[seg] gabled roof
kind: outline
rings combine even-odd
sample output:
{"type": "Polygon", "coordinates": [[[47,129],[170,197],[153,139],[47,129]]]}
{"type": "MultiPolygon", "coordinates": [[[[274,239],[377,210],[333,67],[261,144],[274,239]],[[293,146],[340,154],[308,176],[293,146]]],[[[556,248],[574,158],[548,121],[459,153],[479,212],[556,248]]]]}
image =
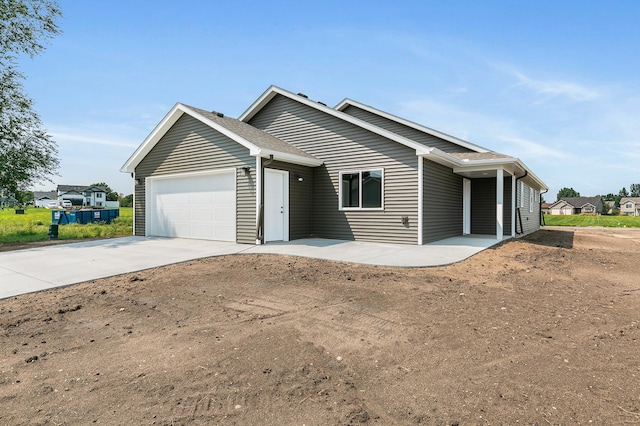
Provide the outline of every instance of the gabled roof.
{"type": "Polygon", "coordinates": [[[447,134],[408,120],[402,118],[362,103],[346,98],[335,107],[336,110],[342,111],[349,106],[354,106],[368,112],[396,122],[412,128],[421,132],[434,136],[452,143],[477,152],[490,152],[487,149],[447,134]]]}
{"type": "Polygon", "coordinates": [[[567,202],[562,199],[559,200],[553,203],[548,207],[551,208],[556,208],[560,206],[562,207],[567,206],[573,208],[573,206],[567,202]]]}
{"type": "Polygon", "coordinates": [[[134,172],[135,168],[178,120],[183,114],[187,114],[213,129],[247,148],[252,156],[268,156],[273,155],[275,159],[302,165],[313,166],[321,165],[322,161],[265,132],[247,124],[219,113],[210,112],[180,103],[176,103],[127,161],[121,168],[121,172],[134,172]]]}
{"type": "Polygon", "coordinates": [[[588,204],[590,204],[596,208],[601,202],[601,197],[564,197],[560,199],[566,202],[575,208],[581,208],[588,204]]]}
{"type": "Polygon", "coordinates": [[[640,197],[622,197],[620,200],[620,205],[624,204],[622,203],[626,203],[630,202],[634,204],[640,204],[640,197]]]}
{"type": "MultiPolygon", "coordinates": [[[[385,138],[416,150],[416,154],[453,168],[456,173],[472,173],[476,170],[489,167],[502,167],[509,172],[519,176],[526,176],[528,182],[542,189],[547,189],[546,185],[518,159],[487,150],[481,147],[439,132],[433,131],[432,135],[439,137],[447,137],[447,140],[478,152],[472,153],[449,154],[433,147],[429,147],[405,137],[379,127],[321,103],[310,100],[304,95],[294,93],[272,85],[238,118],[242,121],[247,123],[278,94],[285,97],[379,135],[385,138]]],[[[433,130],[413,123],[413,127],[425,132],[433,130]]]]}
{"type": "Polygon", "coordinates": [[[35,200],[48,199],[57,199],[57,192],[55,191],[34,191],[34,198],[35,200]]]}
{"type": "Polygon", "coordinates": [[[60,192],[83,192],[87,191],[96,192],[107,192],[105,188],[100,187],[96,186],[78,185],[58,185],[57,190],[60,192]]]}
{"type": "Polygon", "coordinates": [[[296,94],[272,85],[239,117],[239,121],[248,122],[254,116],[276,96],[281,95],[295,101],[303,104],[337,118],[401,144],[420,152],[424,152],[425,146],[409,139],[371,124],[329,107],[321,103],[312,101],[302,94],[296,94]]]}

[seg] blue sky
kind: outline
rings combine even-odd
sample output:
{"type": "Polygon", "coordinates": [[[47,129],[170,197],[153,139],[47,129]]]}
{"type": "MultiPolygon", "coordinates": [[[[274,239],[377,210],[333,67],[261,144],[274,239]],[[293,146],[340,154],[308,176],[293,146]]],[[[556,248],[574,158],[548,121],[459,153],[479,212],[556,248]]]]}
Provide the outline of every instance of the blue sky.
{"type": "Polygon", "coordinates": [[[518,157],[551,188],[545,199],[553,202],[560,187],[572,187],[585,196],[616,192],[640,179],[640,1],[406,1],[182,1],[113,0],[106,2],[59,0],[64,16],[59,23],[64,33],[52,40],[45,53],[34,59],[24,58],[21,62],[27,93],[34,99],[45,126],[60,146],[61,169],[53,184],[38,185],[35,189],[55,188],[55,184],[88,184],[103,180],[119,193],[130,194],[134,183],[118,169],[177,101],[237,117],[272,84],[333,106],[347,97],[502,153],[518,157]]]}

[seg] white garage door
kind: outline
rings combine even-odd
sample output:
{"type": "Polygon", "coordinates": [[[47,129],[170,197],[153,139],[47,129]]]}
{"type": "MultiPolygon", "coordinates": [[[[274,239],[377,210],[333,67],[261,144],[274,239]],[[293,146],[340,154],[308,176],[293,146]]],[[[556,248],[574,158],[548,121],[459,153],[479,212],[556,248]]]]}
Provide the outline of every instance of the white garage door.
{"type": "Polygon", "coordinates": [[[236,222],[235,170],[217,173],[147,178],[147,235],[226,241],[235,242],[236,238],[235,226],[236,222]]]}

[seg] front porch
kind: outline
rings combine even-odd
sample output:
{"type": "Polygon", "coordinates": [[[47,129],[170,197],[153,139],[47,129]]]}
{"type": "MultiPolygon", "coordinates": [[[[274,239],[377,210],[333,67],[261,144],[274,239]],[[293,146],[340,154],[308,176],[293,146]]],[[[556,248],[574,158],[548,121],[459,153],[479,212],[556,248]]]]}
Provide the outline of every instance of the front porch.
{"type": "Polygon", "coordinates": [[[497,240],[495,235],[481,235],[473,234],[450,238],[422,245],[396,244],[312,238],[295,240],[286,242],[272,242],[262,245],[258,245],[244,251],[244,253],[262,253],[298,256],[352,263],[397,267],[429,267],[447,265],[462,261],[484,250],[512,238],[505,235],[501,240],[497,240]]]}

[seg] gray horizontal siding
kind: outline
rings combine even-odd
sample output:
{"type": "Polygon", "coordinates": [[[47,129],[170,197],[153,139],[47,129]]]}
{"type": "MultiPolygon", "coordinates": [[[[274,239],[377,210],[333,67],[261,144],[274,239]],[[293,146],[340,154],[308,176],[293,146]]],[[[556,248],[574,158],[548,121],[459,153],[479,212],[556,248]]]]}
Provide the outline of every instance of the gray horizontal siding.
{"type": "Polygon", "coordinates": [[[423,242],[426,243],[462,235],[463,227],[463,178],[453,173],[452,169],[425,159],[423,172],[424,178],[423,194],[424,205],[423,218],[424,222],[423,231],[423,242]]]}
{"type": "Polygon", "coordinates": [[[231,168],[251,167],[251,177],[246,177],[242,168],[236,173],[236,184],[237,198],[236,204],[237,220],[236,225],[237,243],[255,243],[255,159],[249,155],[249,150],[193,118],[185,114],[171,128],[139,164],[135,169],[136,179],[140,179],[141,185],[136,186],[136,209],[135,213],[136,235],[145,235],[145,196],[144,181],[145,177],[231,168]]]}
{"type": "Polygon", "coordinates": [[[324,161],[324,165],[313,169],[313,235],[324,238],[330,238],[416,244],[417,240],[417,159],[415,151],[325,113],[278,95],[250,120],[251,124],[287,142],[324,161]],[[384,168],[384,211],[339,211],[339,171],[364,170],[374,168],[384,168]],[[403,216],[409,216],[409,224],[405,226],[401,221],[403,216]]]}
{"type": "MultiPolygon", "coordinates": [[[[471,179],[471,234],[496,234],[496,178],[471,179]]],[[[504,176],[503,181],[503,235],[511,235],[512,194],[511,187],[511,176],[504,176]]]]}
{"type": "MultiPolygon", "coordinates": [[[[518,202],[517,207],[521,205],[520,212],[522,219],[523,235],[539,230],[540,226],[540,203],[535,201],[535,195],[534,198],[534,202],[532,208],[532,212],[529,211],[530,199],[529,193],[530,187],[525,183],[523,183],[524,192],[522,191],[521,182],[523,181],[518,181],[516,188],[517,190],[517,198],[518,202]],[[520,204],[520,200],[522,200],[523,204],[520,204]]],[[[517,230],[521,233],[520,224],[517,221],[517,230]]]]}
{"type": "Polygon", "coordinates": [[[397,122],[367,111],[352,105],[350,105],[342,111],[345,113],[369,123],[397,134],[429,147],[434,147],[446,152],[474,152],[469,149],[429,134],[397,122]]]}
{"type": "Polygon", "coordinates": [[[471,234],[496,234],[496,178],[471,179],[471,234]]]}

